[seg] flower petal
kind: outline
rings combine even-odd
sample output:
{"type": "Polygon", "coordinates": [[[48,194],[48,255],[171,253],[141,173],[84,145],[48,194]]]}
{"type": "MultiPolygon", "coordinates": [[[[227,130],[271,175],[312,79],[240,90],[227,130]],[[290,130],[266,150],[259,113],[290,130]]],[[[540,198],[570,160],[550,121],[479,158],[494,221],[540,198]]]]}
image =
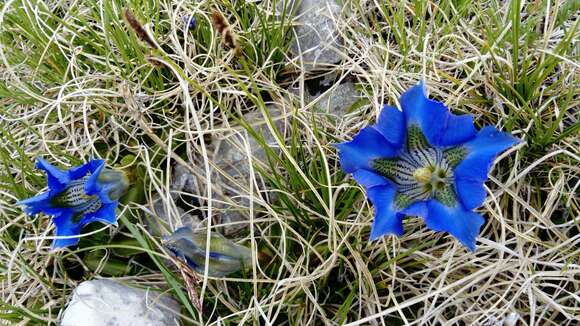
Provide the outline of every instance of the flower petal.
{"type": "Polygon", "coordinates": [[[16,202],[19,205],[25,205],[24,210],[27,215],[33,215],[38,213],[44,210],[45,208],[49,207],[50,201],[51,195],[50,197],[51,192],[44,192],[33,197],[16,202]]]}
{"type": "Polygon", "coordinates": [[[82,165],[78,167],[72,168],[68,170],[68,174],[71,180],[72,179],[77,179],[81,178],[85,176],[89,173],[94,173],[100,166],[104,165],[104,161],[102,160],[90,160],[89,162],[82,165]]]}
{"type": "Polygon", "coordinates": [[[467,155],[464,160],[459,163],[454,172],[457,177],[460,178],[485,181],[488,177],[488,173],[497,155],[520,141],[507,133],[498,131],[494,126],[487,126],[480,130],[474,139],[462,145],[467,151],[467,155]]]}
{"type": "Polygon", "coordinates": [[[433,146],[438,146],[442,147],[460,144],[475,137],[476,132],[471,115],[453,115],[443,103],[427,98],[425,89],[425,85],[422,81],[401,96],[400,102],[407,121],[407,126],[415,124],[420,127],[428,141],[433,146]]]}
{"type": "Polygon", "coordinates": [[[463,206],[467,210],[471,210],[481,206],[486,198],[486,192],[483,185],[485,181],[479,180],[468,179],[462,178],[455,178],[455,188],[457,195],[463,206]]]}
{"type": "Polygon", "coordinates": [[[423,217],[427,215],[427,202],[425,201],[419,201],[414,203],[413,203],[407,207],[400,211],[400,213],[409,216],[416,216],[423,217]]]}
{"type": "Polygon", "coordinates": [[[374,206],[375,210],[375,214],[370,236],[371,241],[375,240],[387,234],[393,234],[399,236],[403,235],[403,226],[402,221],[403,215],[398,213],[394,206],[394,200],[396,192],[395,186],[387,185],[383,185],[381,186],[376,186],[368,189],[368,197],[374,206]]]}
{"type": "MultiPolygon", "coordinates": [[[[47,214],[54,215],[52,221],[56,228],[56,237],[67,236],[72,236],[79,235],[82,228],[81,224],[73,222],[73,211],[70,209],[62,209],[51,213],[47,212],[47,214]]],[[[56,250],[62,248],[76,245],[81,239],[77,237],[75,238],[71,238],[55,239],[52,244],[52,250],[56,250]]]]}
{"type": "Polygon", "coordinates": [[[114,202],[109,204],[104,204],[100,209],[93,213],[85,214],[85,217],[82,219],[81,224],[83,226],[93,222],[100,222],[106,224],[117,225],[116,209],[118,205],[118,202],[114,202]]]}
{"type": "Polygon", "coordinates": [[[481,215],[471,211],[466,211],[459,205],[452,207],[448,207],[435,200],[430,200],[427,202],[428,214],[424,219],[428,228],[434,231],[441,232],[448,232],[470,250],[474,252],[476,245],[476,239],[479,234],[479,231],[484,221],[481,215]]]}
{"type": "Polygon", "coordinates": [[[98,196],[102,203],[109,204],[115,201],[109,199],[107,192],[104,188],[102,184],[97,181],[101,173],[105,166],[104,161],[96,167],[87,181],[85,185],[85,191],[87,195],[98,195],[98,196]]]}
{"type": "Polygon", "coordinates": [[[354,137],[352,141],[338,144],[336,146],[339,150],[340,163],[343,170],[348,173],[351,173],[359,169],[371,169],[371,160],[378,158],[390,158],[396,155],[396,151],[382,135],[382,134],[372,127],[365,127],[354,137]]]}
{"type": "Polygon", "coordinates": [[[417,85],[411,88],[401,96],[400,103],[407,122],[407,127],[411,125],[418,125],[431,145],[436,145],[440,137],[446,121],[447,120],[448,110],[442,103],[428,99],[426,96],[425,84],[421,80],[417,85]]]}
{"type": "Polygon", "coordinates": [[[51,191],[55,192],[59,192],[63,190],[70,181],[68,174],[60,169],[52,165],[40,157],[38,157],[36,167],[45,171],[47,175],[48,179],[48,186],[51,191]]]}
{"type": "Polygon", "coordinates": [[[386,185],[392,183],[387,179],[382,176],[367,170],[359,169],[352,173],[353,177],[357,183],[363,186],[368,189],[369,188],[380,185],[386,185]]]}
{"type": "Polygon", "coordinates": [[[403,113],[395,107],[391,106],[385,105],[382,110],[375,128],[397,149],[403,146],[406,132],[405,117],[403,113]]]}
{"type": "Polygon", "coordinates": [[[434,145],[441,146],[453,146],[461,144],[472,139],[476,136],[477,132],[473,123],[473,117],[467,114],[463,115],[456,115],[452,113],[448,113],[448,117],[446,122],[445,127],[437,144],[434,145]]]}

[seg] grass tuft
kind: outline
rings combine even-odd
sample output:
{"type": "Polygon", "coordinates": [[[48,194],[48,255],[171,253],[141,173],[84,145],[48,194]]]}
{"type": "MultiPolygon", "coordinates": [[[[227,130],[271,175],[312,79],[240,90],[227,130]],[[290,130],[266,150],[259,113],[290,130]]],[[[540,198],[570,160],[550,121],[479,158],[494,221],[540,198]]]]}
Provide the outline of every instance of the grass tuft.
{"type": "Polygon", "coordinates": [[[0,235],[0,319],[9,324],[57,324],[72,290],[82,281],[100,277],[115,277],[139,287],[152,287],[169,293],[182,304],[182,324],[369,325],[490,325],[513,312],[519,313],[521,325],[576,325],[580,311],[580,200],[580,139],[578,66],[578,1],[451,1],[341,1],[342,13],[333,17],[342,40],[341,62],[314,73],[305,74],[289,50],[293,37],[291,16],[274,1],[55,1],[15,0],[0,3],[0,235]],[[405,236],[368,242],[373,210],[360,187],[340,170],[334,144],[347,139],[376,118],[382,104],[396,105],[401,93],[420,79],[426,80],[431,97],[446,103],[454,113],[472,113],[478,128],[489,123],[514,134],[525,142],[499,157],[486,185],[488,197],[480,211],[486,218],[475,254],[467,251],[449,235],[428,231],[420,218],[405,219],[405,236]],[[26,217],[15,201],[34,195],[45,187],[45,177],[33,167],[36,155],[65,168],[99,156],[111,166],[128,170],[135,182],[121,209],[119,227],[88,226],[78,248],[56,254],[49,250],[54,229],[46,216],[26,217]],[[184,223],[179,208],[205,217],[205,227],[222,231],[237,223],[244,227],[228,236],[254,250],[252,268],[224,278],[201,277],[195,289],[204,302],[200,312],[190,298],[191,286],[168,261],[159,237],[144,226],[154,211],[153,198],[160,198],[169,214],[168,230],[184,223]],[[337,76],[326,91],[331,93],[341,83],[354,82],[361,98],[344,113],[322,114],[318,103],[305,100],[324,76],[337,76]],[[239,177],[223,166],[216,143],[233,138],[242,158],[233,165],[248,172],[239,177]],[[197,178],[198,191],[177,191],[171,188],[172,172],[180,164],[197,178]],[[227,29],[240,44],[225,47],[212,23],[212,9],[228,22],[227,29]],[[223,221],[224,213],[241,213],[242,221],[223,221]],[[188,30],[182,17],[194,16],[198,27],[188,30]],[[196,199],[186,207],[174,195],[196,199]],[[125,8],[134,14],[124,18],[125,8]],[[298,95],[291,87],[300,84],[298,95]]]}

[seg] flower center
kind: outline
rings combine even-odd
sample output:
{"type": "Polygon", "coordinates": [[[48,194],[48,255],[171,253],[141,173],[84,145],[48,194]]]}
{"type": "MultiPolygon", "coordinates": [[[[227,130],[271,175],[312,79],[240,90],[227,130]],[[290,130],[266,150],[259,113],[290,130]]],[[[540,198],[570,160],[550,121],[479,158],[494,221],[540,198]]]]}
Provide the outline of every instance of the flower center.
{"type": "Polygon", "coordinates": [[[397,192],[395,203],[401,210],[414,202],[433,198],[448,206],[453,206],[457,203],[454,187],[454,177],[452,169],[466,156],[466,150],[461,147],[455,147],[444,150],[432,147],[427,141],[419,127],[411,125],[408,129],[406,145],[401,154],[398,158],[381,158],[373,160],[372,167],[377,173],[391,180],[397,187],[397,192]]]}
{"type": "Polygon", "coordinates": [[[416,169],[413,173],[413,175],[416,181],[423,184],[430,183],[432,179],[432,169],[429,167],[423,167],[416,169]]]}
{"type": "Polygon", "coordinates": [[[90,175],[85,176],[85,177],[71,181],[63,191],[52,199],[52,204],[56,206],[71,208],[78,215],[88,213],[94,213],[100,208],[102,204],[97,195],[87,195],[85,191],[85,182],[89,179],[90,175]]]}
{"type": "Polygon", "coordinates": [[[435,190],[442,190],[448,182],[454,180],[448,180],[452,173],[453,172],[443,169],[434,169],[431,167],[422,167],[417,169],[413,172],[413,176],[418,184],[422,184],[426,189],[435,190]]]}

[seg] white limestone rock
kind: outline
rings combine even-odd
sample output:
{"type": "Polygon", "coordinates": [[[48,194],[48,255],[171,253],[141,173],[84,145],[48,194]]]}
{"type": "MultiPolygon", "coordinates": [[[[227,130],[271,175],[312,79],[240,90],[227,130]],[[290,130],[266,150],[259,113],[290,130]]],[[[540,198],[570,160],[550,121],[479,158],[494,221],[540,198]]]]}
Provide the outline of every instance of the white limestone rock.
{"type": "Polygon", "coordinates": [[[157,292],[132,288],[111,280],[101,279],[82,282],[74,291],[73,296],[65,311],[60,326],[67,326],[174,326],[179,325],[179,316],[180,306],[175,300],[166,295],[161,295],[157,292]]]}

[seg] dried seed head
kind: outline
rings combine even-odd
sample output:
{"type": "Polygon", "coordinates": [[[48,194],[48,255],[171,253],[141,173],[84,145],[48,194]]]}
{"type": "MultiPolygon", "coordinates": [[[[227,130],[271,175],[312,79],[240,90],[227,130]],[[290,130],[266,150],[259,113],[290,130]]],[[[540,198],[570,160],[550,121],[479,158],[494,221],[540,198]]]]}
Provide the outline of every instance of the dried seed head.
{"type": "Polygon", "coordinates": [[[139,39],[147,44],[153,48],[157,49],[158,47],[151,37],[140,23],[133,14],[130,9],[126,8],[124,12],[124,15],[129,25],[134,31],[139,39]]]}
{"type": "Polygon", "coordinates": [[[231,30],[230,26],[225,17],[217,10],[213,8],[212,13],[212,20],[215,27],[217,31],[221,36],[223,46],[233,49],[237,55],[241,54],[241,49],[238,42],[237,37],[231,30]]]}
{"type": "Polygon", "coordinates": [[[225,18],[220,12],[213,8],[212,13],[212,20],[215,27],[218,32],[218,33],[223,34],[225,31],[229,26],[229,25],[225,18]]]}

